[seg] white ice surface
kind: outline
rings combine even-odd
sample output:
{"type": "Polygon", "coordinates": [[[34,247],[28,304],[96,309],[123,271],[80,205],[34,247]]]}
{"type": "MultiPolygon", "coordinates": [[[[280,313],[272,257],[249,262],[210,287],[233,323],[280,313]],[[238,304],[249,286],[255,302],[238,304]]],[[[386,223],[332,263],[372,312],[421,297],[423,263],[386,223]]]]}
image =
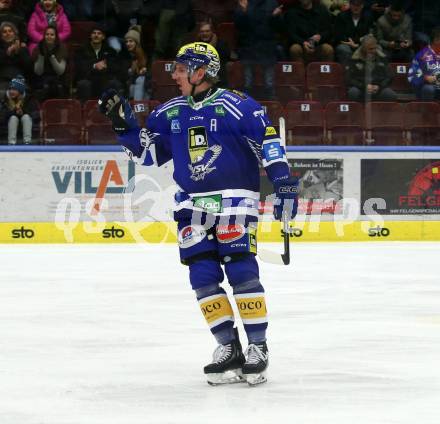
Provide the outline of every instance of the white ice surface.
{"type": "Polygon", "coordinates": [[[438,424],[440,419],[440,314],[439,243],[309,244],[293,245],[293,264],[288,267],[261,264],[261,277],[266,289],[270,314],[269,341],[270,354],[269,383],[252,389],[243,384],[211,388],[205,382],[201,367],[210,360],[215,343],[204,322],[187,281],[187,269],[179,264],[176,246],[102,245],[0,246],[0,424],[211,424],[215,423],[246,424],[296,423],[301,424],[438,424]]]}

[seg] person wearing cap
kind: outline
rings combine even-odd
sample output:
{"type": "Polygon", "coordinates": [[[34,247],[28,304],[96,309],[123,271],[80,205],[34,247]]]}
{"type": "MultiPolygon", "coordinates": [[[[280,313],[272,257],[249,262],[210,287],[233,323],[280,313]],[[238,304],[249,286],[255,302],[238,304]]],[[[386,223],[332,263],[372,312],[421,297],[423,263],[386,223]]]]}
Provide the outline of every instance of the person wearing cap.
{"type": "Polygon", "coordinates": [[[349,9],[341,13],[336,17],[335,22],[334,36],[335,52],[337,61],[344,65],[347,65],[356,49],[359,48],[361,39],[363,37],[372,31],[374,23],[372,15],[364,7],[364,0],[350,0],[349,5],[349,9]]]}
{"type": "Polygon", "coordinates": [[[118,90],[122,90],[123,86],[119,79],[120,71],[120,67],[117,58],[116,51],[107,44],[106,39],[106,29],[103,25],[97,24],[91,29],[89,40],[79,49],[75,52],[75,76],[77,92],[77,97],[83,102],[89,99],[96,98],[108,87],[112,87],[118,90]]]}
{"type": "MultiPolygon", "coordinates": [[[[258,263],[256,259],[257,241],[258,204],[260,196],[260,164],[275,188],[274,217],[278,220],[294,219],[297,208],[298,179],[291,175],[284,148],[277,132],[260,104],[246,94],[217,87],[220,58],[215,48],[208,43],[194,42],[182,46],[177,53],[171,76],[182,94],[161,105],[149,114],[144,128],[140,127],[128,100],[119,96],[113,89],[104,92],[98,102],[100,111],[110,118],[119,141],[130,158],[141,166],[161,166],[171,162],[174,169],[173,177],[176,183],[174,218],[177,223],[180,260],[188,269],[190,283],[205,320],[219,345],[213,354],[213,361],[203,369],[208,383],[214,385],[245,381],[251,385],[265,383],[269,355],[266,340],[268,321],[264,289],[260,280],[258,263]],[[234,313],[229,299],[235,299],[249,346],[243,354],[237,329],[234,325],[234,313]],[[234,294],[229,296],[220,285],[226,276],[234,294]]],[[[144,267],[148,272],[148,257],[144,267]]]]}
{"type": "Polygon", "coordinates": [[[127,82],[127,86],[130,99],[137,100],[142,100],[147,98],[146,90],[147,58],[146,54],[141,45],[141,26],[132,26],[124,36],[125,43],[125,47],[120,54],[121,59],[125,62],[123,66],[127,71],[124,78],[127,82]]]}
{"type": "Polygon", "coordinates": [[[26,77],[31,74],[32,62],[28,50],[21,42],[17,28],[13,23],[5,21],[0,26],[0,98],[2,98],[9,86],[10,80],[18,74],[24,75],[26,77]]]}
{"type": "Polygon", "coordinates": [[[58,4],[56,0],[42,0],[35,5],[35,9],[29,20],[27,28],[29,39],[29,52],[31,53],[38,44],[40,42],[44,39],[44,35],[45,29],[49,26],[56,26],[58,33],[59,39],[63,42],[67,41],[71,34],[71,26],[68,18],[65,13],[62,5],[58,4]]]}
{"type": "Polygon", "coordinates": [[[8,144],[13,145],[17,144],[17,134],[21,123],[24,144],[31,144],[32,140],[32,132],[33,122],[38,120],[39,116],[39,110],[38,103],[31,97],[26,94],[26,82],[22,75],[18,75],[10,81],[9,87],[0,106],[0,123],[7,126],[8,136],[8,144]]]}

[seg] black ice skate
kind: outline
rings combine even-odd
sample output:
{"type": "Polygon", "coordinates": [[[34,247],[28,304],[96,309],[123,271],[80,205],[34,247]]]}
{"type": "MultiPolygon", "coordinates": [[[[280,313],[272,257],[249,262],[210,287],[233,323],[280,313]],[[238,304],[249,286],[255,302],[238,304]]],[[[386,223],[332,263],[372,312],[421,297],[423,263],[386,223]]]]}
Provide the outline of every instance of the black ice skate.
{"type": "Polygon", "coordinates": [[[227,344],[218,346],[213,354],[213,362],[204,367],[204,372],[207,376],[207,380],[210,385],[215,385],[237,383],[244,381],[241,374],[241,369],[245,361],[240,342],[238,338],[238,332],[236,332],[236,339],[227,344]]]}
{"type": "Polygon", "coordinates": [[[246,350],[245,354],[246,358],[246,361],[242,368],[243,378],[245,378],[249,385],[254,386],[263,383],[267,381],[266,374],[266,370],[268,366],[268,362],[269,358],[267,345],[266,342],[261,342],[263,343],[250,344],[246,350]]]}

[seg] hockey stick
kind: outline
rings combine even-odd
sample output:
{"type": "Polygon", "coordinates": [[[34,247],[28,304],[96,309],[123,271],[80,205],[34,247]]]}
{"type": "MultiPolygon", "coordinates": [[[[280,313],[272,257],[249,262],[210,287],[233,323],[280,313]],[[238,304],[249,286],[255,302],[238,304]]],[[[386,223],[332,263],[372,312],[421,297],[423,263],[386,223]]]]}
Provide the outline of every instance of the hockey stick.
{"type": "MultiPolygon", "coordinates": [[[[286,213],[283,212],[282,219],[281,221],[283,225],[281,232],[283,240],[284,250],[282,254],[265,249],[259,249],[258,254],[259,258],[264,262],[281,265],[288,265],[290,262],[290,234],[289,219],[286,213]]],[[[286,140],[285,119],[280,116],[279,121],[281,144],[286,149],[286,140]]]]}

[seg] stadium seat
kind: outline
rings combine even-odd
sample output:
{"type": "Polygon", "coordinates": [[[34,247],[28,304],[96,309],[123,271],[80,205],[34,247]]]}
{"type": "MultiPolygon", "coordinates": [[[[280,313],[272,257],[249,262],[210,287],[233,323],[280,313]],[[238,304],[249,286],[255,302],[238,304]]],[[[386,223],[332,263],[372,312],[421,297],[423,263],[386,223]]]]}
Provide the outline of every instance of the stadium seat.
{"type": "Polygon", "coordinates": [[[43,142],[47,144],[69,145],[82,144],[82,113],[81,104],[78,100],[72,99],[48,99],[42,105],[42,134],[43,142]]]}
{"type": "Polygon", "coordinates": [[[322,103],[315,101],[290,101],[285,108],[286,116],[286,137],[288,145],[316,145],[323,144],[324,126],[322,103]]]}
{"type": "Polygon", "coordinates": [[[275,89],[277,100],[285,104],[290,101],[304,99],[305,89],[305,70],[303,62],[278,62],[275,66],[275,89]]]}
{"type": "Polygon", "coordinates": [[[391,88],[396,92],[399,100],[404,101],[415,100],[416,96],[414,90],[408,80],[408,73],[411,63],[390,63],[388,65],[393,77],[392,78],[391,88]]]}
{"type": "Polygon", "coordinates": [[[176,84],[173,80],[171,76],[171,67],[173,63],[172,61],[166,61],[158,60],[153,62],[152,67],[152,97],[157,100],[161,102],[167,101],[173,97],[180,95],[180,93],[176,84]]]}
{"type": "Polygon", "coordinates": [[[97,109],[97,100],[89,100],[84,103],[83,110],[84,138],[85,144],[96,145],[103,145],[118,144],[115,133],[113,132],[110,120],[97,109]]]}
{"type": "Polygon", "coordinates": [[[233,22],[222,22],[217,26],[216,33],[219,39],[225,41],[228,46],[231,52],[236,51],[237,47],[237,37],[236,30],[235,26],[233,22]]]}
{"type": "Polygon", "coordinates": [[[330,102],[326,105],[324,113],[326,130],[326,138],[330,144],[337,145],[363,145],[365,137],[365,122],[364,109],[362,104],[357,102],[345,102],[330,102]]]}
{"type": "Polygon", "coordinates": [[[408,132],[408,139],[410,144],[415,145],[440,145],[440,105],[436,102],[426,102],[416,101],[405,104],[404,109],[404,124],[405,128],[408,132]]]}
{"type": "Polygon", "coordinates": [[[337,101],[345,98],[344,70],[341,64],[333,62],[310,62],[306,68],[306,84],[310,99],[313,100],[320,101],[323,105],[331,101],[337,101]]]}
{"type": "Polygon", "coordinates": [[[406,140],[404,135],[403,118],[403,107],[400,103],[394,102],[370,102],[365,104],[365,117],[367,132],[366,143],[370,145],[399,145],[406,144],[406,140]]]}

